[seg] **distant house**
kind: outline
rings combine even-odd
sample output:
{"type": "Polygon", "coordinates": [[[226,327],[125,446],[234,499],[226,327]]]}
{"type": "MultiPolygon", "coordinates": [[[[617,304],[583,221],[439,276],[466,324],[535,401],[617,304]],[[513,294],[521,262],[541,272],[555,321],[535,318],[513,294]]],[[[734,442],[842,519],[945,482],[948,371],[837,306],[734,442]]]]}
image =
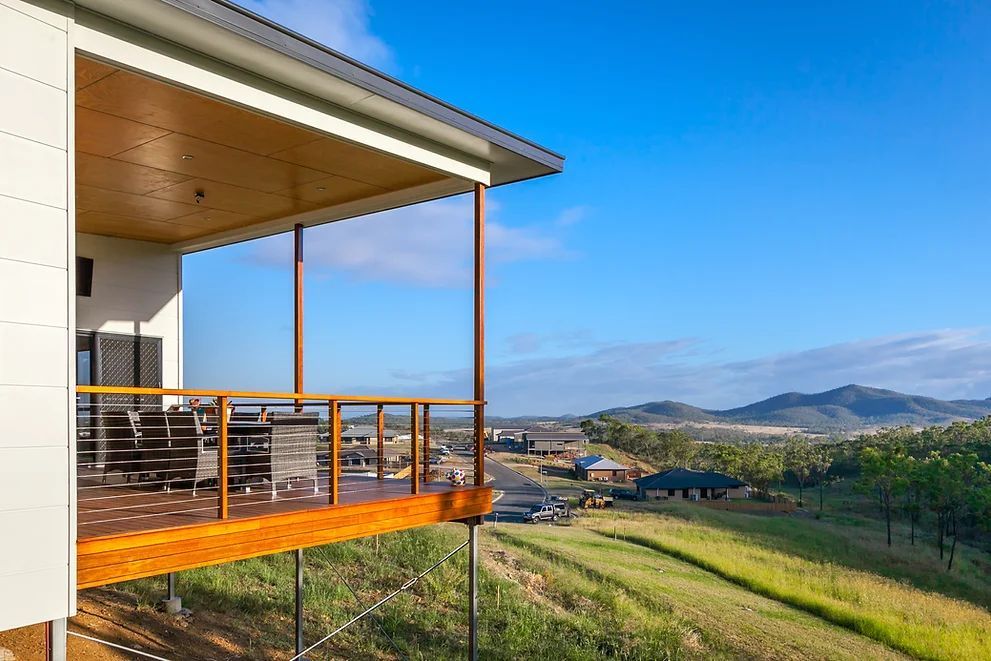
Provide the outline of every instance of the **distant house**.
{"type": "Polygon", "coordinates": [[[574,463],[574,472],[577,478],[588,481],[625,482],[630,468],[598,455],[592,455],[578,459],[574,463]]]}
{"type": "Polygon", "coordinates": [[[494,437],[494,442],[499,443],[505,443],[512,444],[518,441],[519,437],[526,430],[517,428],[515,429],[503,429],[495,430],[494,437]]]}
{"type": "MultiPolygon", "coordinates": [[[[340,451],[340,461],[342,466],[353,467],[372,467],[377,466],[378,456],[375,448],[358,446],[360,447],[347,448],[340,451]]],[[[387,450],[384,454],[384,466],[394,466],[402,462],[404,459],[408,461],[408,455],[404,453],[393,450],[387,450]]]]}
{"type": "Polygon", "coordinates": [[[660,500],[669,499],[696,500],[715,500],[739,498],[749,498],[750,488],[746,482],[720,473],[709,471],[699,471],[682,468],[674,468],[641,478],[636,481],[639,496],[644,499],[660,500]]]}
{"type": "Polygon", "coordinates": [[[584,453],[588,438],[583,432],[561,432],[531,431],[527,430],[522,433],[523,446],[528,455],[556,455],[568,453],[584,453]]]}
{"type": "MultiPolygon", "coordinates": [[[[342,443],[355,443],[368,445],[369,444],[377,443],[377,428],[373,426],[355,426],[340,433],[342,443]]],[[[396,441],[398,437],[397,432],[387,429],[384,432],[384,439],[386,443],[392,443],[396,441]]]]}

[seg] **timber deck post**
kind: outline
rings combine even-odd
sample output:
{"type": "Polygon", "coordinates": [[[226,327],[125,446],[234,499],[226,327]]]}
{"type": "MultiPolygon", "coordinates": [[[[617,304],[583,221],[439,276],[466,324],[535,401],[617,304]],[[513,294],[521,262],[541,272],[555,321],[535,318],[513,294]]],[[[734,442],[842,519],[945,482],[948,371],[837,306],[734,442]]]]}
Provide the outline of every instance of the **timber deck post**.
{"type": "Polygon", "coordinates": [[[384,479],[384,462],[385,458],[384,445],[384,406],[381,404],[377,404],[377,417],[376,415],[377,424],[377,479],[381,480],[384,479]]]}
{"type": "Polygon", "coordinates": [[[420,490],[419,479],[419,407],[417,403],[411,404],[411,465],[410,470],[411,494],[418,495],[420,490]]]}
{"type": "Polygon", "coordinates": [[[331,505],[339,505],[340,473],[339,467],[340,463],[341,431],[341,408],[339,402],[333,400],[329,401],[329,441],[328,464],[329,501],[331,505]]]}
{"type": "Polygon", "coordinates": [[[484,294],[485,272],[484,260],[485,242],[484,232],[485,220],[485,186],[477,182],[474,187],[474,398],[476,402],[474,409],[474,433],[475,437],[474,482],[475,486],[485,486],[484,466],[485,426],[484,401],[485,396],[484,377],[484,294]]]}
{"type": "Polygon", "coordinates": [[[429,404],[423,404],[423,420],[422,424],[423,428],[423,480],[425,484],[431,481],[430,473],[430,408],[429,404]]]}
{"type": "MultiPolygon", "coordinates": [[[[294,227],[294,393],[303,393],[303,316],[304,310],[303,287],[304,272],[303,251],[303,225],[298,223],[294,227]]],[[[302,412],[302,401],[297,399],[295,408],[296,412],[302,412]]]]}

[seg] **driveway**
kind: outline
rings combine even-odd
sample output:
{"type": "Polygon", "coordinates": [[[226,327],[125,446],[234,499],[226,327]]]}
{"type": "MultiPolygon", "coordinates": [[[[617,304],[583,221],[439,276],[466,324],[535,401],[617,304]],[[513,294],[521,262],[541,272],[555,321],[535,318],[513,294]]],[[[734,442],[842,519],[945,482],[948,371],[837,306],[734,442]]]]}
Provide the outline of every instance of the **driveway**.
{"type": "Polygon", "coordinates": [[[522,514],[528,510],[533,505],[544,501],[546,494],[545,490],[538,484],[487,456],[485,463],[486,472],[494,478],[489,484],[495,489],[503,492],[503,496],[493,504],[493,513],[486,518],[494,521],[494,514],[498,513],[500,521],[522,522],[522,514]]]}

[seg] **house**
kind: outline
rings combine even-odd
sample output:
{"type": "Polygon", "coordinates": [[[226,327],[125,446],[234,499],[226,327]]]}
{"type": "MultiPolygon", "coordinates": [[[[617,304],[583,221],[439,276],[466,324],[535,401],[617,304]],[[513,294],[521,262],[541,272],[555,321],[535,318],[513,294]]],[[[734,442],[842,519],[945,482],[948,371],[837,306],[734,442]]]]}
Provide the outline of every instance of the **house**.
{"type": "MultiPolygon", "coordinates": [[[[379,460],[377,449],[359,446],[348,448],[342,448],[340,452],[340,465],[346,467],[377,467],[379,460]]],[[[387,448],[381,457],[387,467],[396,467],[404,461],[409,462],[409,453],[387,448]]]]}
{"type": "Polygon", "coordinates": [[[575,460],[573,471],[578,479],[589,481],[623,482],[627,480],[627,475],[630,468],[598,455],[591,455],[575,460]]]}
{"type": "MultiPolygon", "coordinates": [[[[301,573],[304,548],[356,537],[451,521],[466,522],[470,549],[477,549],[477,524],[492,508],[491,489],[484,484],[485,394],[484,371],[485,191],[562,171],[564,157],[224,0],[0,0],[0,282],[0,413],[8,426],[0,441],[0,528],[7,543],[0,543],[0,595],[18,595],[0,601],[0,631],[47,621],[49,658],[65,659],[66,618],[76,613],[76,590],[293,550],[301,573]],[[444,397],[313,393],[303,381],[305,235],[314,226],[457,195],[470,194],[473,320],[472,390],[444,397]],[[292,236],[285,258],[293,283],[290,352],[278,332],[249,350],[233,343],[237,330],[279,309],[227,279],[210,285],[220,325],[208,329],[218,349],[240,351],[243,370],[291,354],[292,386],[276,383],[249,392],[231,390],[231,374],[214,373],[206,387],[191,389],[184,385],[184,333],[202,334],[184,315],[183,256],[278,234],[292,236]],[[456,487],[417,470],[401,481],[340,474],[341,409],[351,406],[402,412],[426,438],[430,412],[471,409],[475,455],[466,486],[456,487]],[[227,420],[230,406],[270,407],[267,421],[227,420]],[[329,470],[317,466],[316,429],[330,425],[329,470]],[[269,455],[256,466],[238,447],[269,455]],[[366,532],[355,530],[354,521],[372,521],[366,532]]],[[[485,89],[485,66],[472,62],[476,74],[464,83],[485,89]]],[[[424,465],[412,443],[413,466],[424,465]]]]}
{"type": "Polygon", "coordinates": [[[506,443],[511,445],[515,443],[519,434],[522,434],[525,430],[517,428],[515,429],[499,429],[494,431],[494,442],[499,443],[506,443]]]}
{"type": "Polygon", "coordinates": [[[528,430],[522,433],[522,443],[528,455],[538,455],[542,456],[568,454],[572,453],[577,454],[584,453],[588,438],[583,432],[562,432],[534,431],[528,430]]]}
{"type": "Polygon", "coordinates": [[[747,483],[727,475],[710,471],[699,471],[683,468],[674,468],[635,480],[640,498],[652,500],[678,499],[685,500],[716,500],[742,498],[749,498],[750,488],[747,483]]]}
{"type": "MultiPolygon", "coordinates": [[[[341,437],[342,443],[355,443],[369,445],[377,442],[378,436],[376,427],[372,426],[355,426],[342,432],[341,437]]],[[[385,443],[394,443],[399,436],[397,432],[387,429],[383,429],[383,438],[385,443]]],[[[408,434],[406,439],[409,440],[408,434]]]]}

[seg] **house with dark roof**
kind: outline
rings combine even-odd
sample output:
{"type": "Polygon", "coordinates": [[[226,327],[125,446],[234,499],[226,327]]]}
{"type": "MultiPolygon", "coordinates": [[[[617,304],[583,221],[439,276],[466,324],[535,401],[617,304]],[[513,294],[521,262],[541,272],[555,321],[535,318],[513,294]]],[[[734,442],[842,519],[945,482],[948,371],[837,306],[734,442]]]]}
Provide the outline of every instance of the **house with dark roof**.
{"type": "MultiPolygon", "coordinates": [[[[355,443],[368,445],[377,442],[377,428],[374,426],[363,426],[357,425],[341,432],[341,439],[342,443],[355,443]]],[[[396,441],[398,437],[398,433],[392,430],[384,429],[384,441],[387,443],[392,443],[396,441]]]]}
{"type": "Polygon", "coordinates": [[[592,455],[575,460],[573,471],[578,479],[589,481],[623,482],[627,480],[627,475],[630,468],[599,455],[592,455]]]}
{"type": "Polygon", "coordinates": [[[683,468],[673,468],[635,480],[639,498],[654,500],[678,499],[683,500],[724,500],[750,497],[750,487],[746,482],[727,475],[711,471],[699,471],[683,468]]]}
{"type": "Polygon", "coordinates": [[[583,454],[588,440],[587,436],[579,431],[558,432],[536,431],[527,430],[522,433],[523,446],[528,455],[538,455],[543,456],[564,454],[568,453],[583,454]]]}

